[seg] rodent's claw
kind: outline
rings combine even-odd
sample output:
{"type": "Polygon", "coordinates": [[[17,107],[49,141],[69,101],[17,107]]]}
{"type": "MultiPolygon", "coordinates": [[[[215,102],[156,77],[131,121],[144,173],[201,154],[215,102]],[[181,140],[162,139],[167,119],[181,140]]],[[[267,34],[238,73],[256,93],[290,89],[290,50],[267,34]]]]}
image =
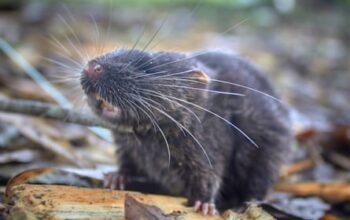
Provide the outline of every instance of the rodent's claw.
{"type": "Polygon", "coordinates": [[[206,202],[204,203],[198,200],[195,203],[194,207],[194,211],[199,212],[200,212],[205,215],[214,215],[218,213],[218,211],[217,211],[214,203],[210,202],[206,202]]]}
{"type": "Polygon", "coordinates": [[[105,188],[109,188],[112,190],[116,189],[120,190],[124,190],[125,189],[126,175],[122,173],[118,172],[110,172],[106,174],[105,173],[104,178],[103,187],[105,188]]]}

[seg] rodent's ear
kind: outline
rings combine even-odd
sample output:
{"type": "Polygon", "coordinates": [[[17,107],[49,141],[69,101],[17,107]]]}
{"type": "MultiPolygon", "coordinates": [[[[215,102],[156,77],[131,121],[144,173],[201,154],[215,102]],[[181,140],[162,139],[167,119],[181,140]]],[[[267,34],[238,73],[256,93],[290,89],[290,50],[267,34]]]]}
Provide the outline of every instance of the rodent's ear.
{"type": "Polygon", "coordinates": [[[195,71],[191,72],[193,77],[200,82],[208,84],[210,81],[210,79],[208,75],[202,71],[200,70],[193,70],[195,71]]]}

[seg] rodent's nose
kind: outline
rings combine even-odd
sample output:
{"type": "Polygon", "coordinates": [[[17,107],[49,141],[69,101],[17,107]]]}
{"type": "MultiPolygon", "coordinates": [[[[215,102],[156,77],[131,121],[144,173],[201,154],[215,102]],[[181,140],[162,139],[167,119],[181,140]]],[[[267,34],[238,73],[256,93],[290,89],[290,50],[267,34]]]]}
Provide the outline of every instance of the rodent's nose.
{"type": "Polygon", "coordinates": [[[96,79],[102,74],[103,70],[102,66],[100,64],[96,63],[88,63],[85,67],[83,71],[84,74],[90,78],[95,79],[96,79]]]}

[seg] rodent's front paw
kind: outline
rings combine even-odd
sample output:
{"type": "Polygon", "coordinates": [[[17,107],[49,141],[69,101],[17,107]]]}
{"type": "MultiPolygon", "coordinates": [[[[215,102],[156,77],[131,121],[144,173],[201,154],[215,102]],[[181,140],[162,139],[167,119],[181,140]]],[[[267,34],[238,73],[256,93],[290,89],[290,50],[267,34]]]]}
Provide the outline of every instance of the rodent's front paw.
{"type": "Polygon", "coordinates": [[[199,212],[200,212],[205,215],[213,215],[218,214],[218,211],[216,209],[215,203],[211,202],[204,202],[197,200],[194,205],[194,211],[199,212]]]}
{"type": "Polygon", "coordinates": [[[125,173],[116,171],[114,172],[110,172],[106,174],[104,174],[104,178],[103,185],[104,188],[108,188],[112,190],[116,189],[120,190],[124,190],[125,188],[125,184],[127,180],[127,176],[125,173]]]}

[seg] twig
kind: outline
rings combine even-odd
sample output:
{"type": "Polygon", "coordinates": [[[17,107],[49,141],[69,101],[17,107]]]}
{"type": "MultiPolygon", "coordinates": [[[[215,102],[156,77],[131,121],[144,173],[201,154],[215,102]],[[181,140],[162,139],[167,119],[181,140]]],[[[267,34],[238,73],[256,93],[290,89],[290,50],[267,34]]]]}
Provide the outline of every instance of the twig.
{"type": "Polygon", "coordinates": [[[329,182],[325,183],[315,182],[302,182],[298,183],[278,183],[273,186],[276,191],[290,193],[296,196],[305,196],[303,197],[312,196],[316,196],[322,198],[328,202],[335,203],[347,201],[350,201],[350,184],[347,182],[329,182]]]}
{"type": "MultiPolygon", "coordinates": [[[[62,107],[72,107],[72,104],[53,86],[51,84],[41,73],[37,70],[19,53],[8,43],[4,39],[0,38],[0,49],[29,76],[45,91],[62,107]]],[[[92,130],[96,134],[106,140],[111,142],[111,138],[110,134],[106,130],[99,128],[94,127],[88,129],[92,130]]]]}
{"type": "Polygon", "coordinates": [[[293,174],[301,172],[305,170],[310,169],[315,166],[315,162],[311,159],[305,159],[289,165],[289,166],[282,170],[281,177],[284,178],[285,178],[293,174]]]}
{"type": "Polygon", "coordinates": [[[29,115],[39,117],[54,119],[64,121],[66,122],[79,124],[87,126],[94,126],[106,128],[116,130],[123,133],[128,133],[132,132],[132,127],[114,125],[108,122],[102,120],[96,116],[90,113],[86,112],[82,113],[83,112],[77,110],[59,107],[60,106],[45,103],[36,101],[20,100],[10,100],[0,99],[0,111],[29,115]]]}

